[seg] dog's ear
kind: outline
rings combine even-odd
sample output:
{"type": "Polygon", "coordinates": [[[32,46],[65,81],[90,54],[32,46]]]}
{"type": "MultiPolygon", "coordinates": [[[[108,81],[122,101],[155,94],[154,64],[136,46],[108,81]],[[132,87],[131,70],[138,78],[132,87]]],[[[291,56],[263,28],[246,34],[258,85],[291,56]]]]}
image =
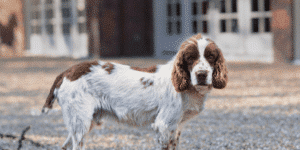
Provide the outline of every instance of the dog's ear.
{"type": "Polygon", "coordinates": [[[175,60],[172,72],[171,78],[173,86],[174,86],[176,91],[178,92],[182,92],[188,89],[189,86],[191,81],[190,80],[190,72],[188,71],[188,67],[184,59],[183,53],[181,51],[181,54],[177,55],[176,60],[175,60]]]}
{"type": "Polygon", "coordinates": [[[218,56],[216,60],[216,63],[214,65],[213,77],[212,84],[213,82],[213,87],[218,89],[222,89],[226,87],[228,80],[228,75],[227,75],[228,73],[227,68],[225,62],[225,60],[221,51],[220,50],[219,48],[218,50],[218,56]]]}
{"type": "Polygon", "coordinates": [[[190,39],[184,42],[183,42],[177,55],[174,61],[173,68],[171,76],[172,83],[175,88],[176,91],[178,92],[182,92],[186,90],[190,87],[191,81],[190,76],[189,65],[191,65],[189,61],[190,61],[191,56],[196,56],[196,54],[193,54],[193,51],[197,51],[196,43],[195,42],[191,42],[191,40],[190,39]]]}

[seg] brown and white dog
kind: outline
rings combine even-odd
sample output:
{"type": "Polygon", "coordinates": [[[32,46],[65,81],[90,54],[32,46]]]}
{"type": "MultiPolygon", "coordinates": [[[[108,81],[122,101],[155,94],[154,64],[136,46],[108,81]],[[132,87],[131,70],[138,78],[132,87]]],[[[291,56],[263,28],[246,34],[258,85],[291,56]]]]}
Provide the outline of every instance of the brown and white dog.
{"type": "Polygon", "coordinates": [[[227,69],[224,58],[221,51],[214,42],[198,34],[183,42],[179,51],[173,59],[164,65],[160,65],[145,69],[135,68],[125,65],[100,61],[84,62],[74,66],[59,75],[54,82],[43,108],[42,112],[46,114],[51,107],[56,97],[62,109],[64,121],[68,129],[69,134],[63,146],[64,149],[72,139],[73,150],[79,147],[84,149],[84,136],[92,129],[93,125],[100,125],[103,119],[108,119],[136,127],[148,127],[156,131],[159,137],[158,139],[162,149],[176,149],[178,146],[181,127],[188,120],[198,115],[202,110],[208,94],[212,88],[222,89],[226,86],[228,78],[227,75],[227,69]]]}

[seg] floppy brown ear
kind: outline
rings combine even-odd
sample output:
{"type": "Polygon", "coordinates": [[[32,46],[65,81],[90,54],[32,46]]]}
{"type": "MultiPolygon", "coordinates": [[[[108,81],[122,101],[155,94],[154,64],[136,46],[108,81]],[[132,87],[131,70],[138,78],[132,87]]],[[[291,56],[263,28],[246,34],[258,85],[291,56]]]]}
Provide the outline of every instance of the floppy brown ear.
{"type": "Polygon", "coordinates": [[[173,68],[171,77],[172,83],[175,88],[176,91],[178,92],[182,92],[188,89],[191,81],[190,80],[190,72],[188,71],[188,67],[187,63],[184,59],[184,55],[182,51],[180,51],[175,60],[173,68]]]}
{"type": "Polygon", "coordinates": [[[219,49],[218,52],[218,57],[214,66],[213,77],[212,84],[213,82],[213,87],[218,89],[222,89],[226,87],[228,81],[228,77],[227,75],[228,73],[227,68],[225,62],[225,60],[221,51],[219,49]]]}

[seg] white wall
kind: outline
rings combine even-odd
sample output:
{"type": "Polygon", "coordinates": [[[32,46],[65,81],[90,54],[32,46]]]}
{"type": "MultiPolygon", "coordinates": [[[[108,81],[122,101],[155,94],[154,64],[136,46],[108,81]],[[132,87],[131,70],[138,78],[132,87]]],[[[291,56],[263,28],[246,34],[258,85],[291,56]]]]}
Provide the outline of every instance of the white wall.
{"type": "MultiPolygon", "coordinates": [[[[41,20],[26,18],[30,20],[29,22],[29,26],[33,25],[38,24],[40,25],[42,30],[41,34],[31,33],[29,37],[30,41],[29,55],[38,55],[53,56],[55,57],[60,56],[64,56],[77,58],[88,57],[88,37],[87,33],[79,33],[78,28],[78,19],[86,23],[85,17],[78,18],[77,13],[77,8],[78,4],[82,5],[82,0],[79,0],[80,4],[75,0],[70,1],[70,3],[66,3],[62,4],[62,0],[53,0],[53,4],[46,4],[46,0],[40,0],[40,5],[38,6],[40,10],[41,14],[41,20]],[[62,13],[62,7],[67,7],[71,8],[71,16],[68,18],[63,18],[62,13]],[[62,24],[65,23],[71,23],[70,34],[64,34],[62,24]],[[54,28],[52,29],[54,30],[53,34],[48,34],[46,30],[46,24],[53,24],[54,28]],[[46,19],[46,10],[53,9],[53,13],[54,17],[51,19],[46,19]]],[[[26,8],[29,9],[34,8],[30,3],[25,3],[27,4],[26,8]]],[[[29,14],[38,9],[35,7],[35,10],[29,10],[29,14]]]]}
{"type": "MultiPolygon", "coordinates": [[[[261,28],[259,33],[251,33],[251,19],[257,17],[261,19],[260,27],[263,27],[262,21],[266,17],[271,17],[271,12],[265,12],[261,11],[256,13],[251,12],[251,0],[237,0],[237,13],[220,13],[220,9],[219,0],[209,0],[209,10],[207,15],[203,16],[198,16],[198,20],[205,19],[208,21],[208,34],[202,34],[208,37],[215,41],[222,50],[227,61],[236,61],[273,62],[274,57],[273,54],[273,36],[272,32],[263,32],[261,28]],[[238,21],[238,26],[239,32],[237,33],[229,32],[221,33],[220,28],[220,20],[223,19],[229,20],[235,17],[238,21]]],[[[166,30],[167,28],[167,1],[154,0],[154,38],[155,56],[156,58],[167,59],[174,55],[164,55],[163,51],[170,51],[177,52],[181,42],[193,34],[192,31],[192,10],[192,0],[178,0],[182,5],[182,15],[181,19],[183,22],[182,26],[183,30],[182,34],[178,34],[168,35],[166,30]]],[[[227,29],[230,29],[230,24],[227,23],[227,29]]],[[[262,9],[262,0],[261,2],[260,9],[262,9]]],[[[227,8],[230,8],[231,5],[227,5],[227,8]]],[[[176,3],[178,1],[172,0],[176,3]]]]}

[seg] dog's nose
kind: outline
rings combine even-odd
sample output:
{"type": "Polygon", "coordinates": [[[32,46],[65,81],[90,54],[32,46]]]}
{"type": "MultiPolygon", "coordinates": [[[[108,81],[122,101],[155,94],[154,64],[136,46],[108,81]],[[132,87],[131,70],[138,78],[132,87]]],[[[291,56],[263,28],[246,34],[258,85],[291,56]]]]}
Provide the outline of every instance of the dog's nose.
{"type": "Polygon", "coordinates": [[[198,83],[198,85],[206,85],[206,80],[208,73],[208,71],[204,70],[199,70],[201,71],[197,71],[196,74],[197,79],[198,83]]]}

